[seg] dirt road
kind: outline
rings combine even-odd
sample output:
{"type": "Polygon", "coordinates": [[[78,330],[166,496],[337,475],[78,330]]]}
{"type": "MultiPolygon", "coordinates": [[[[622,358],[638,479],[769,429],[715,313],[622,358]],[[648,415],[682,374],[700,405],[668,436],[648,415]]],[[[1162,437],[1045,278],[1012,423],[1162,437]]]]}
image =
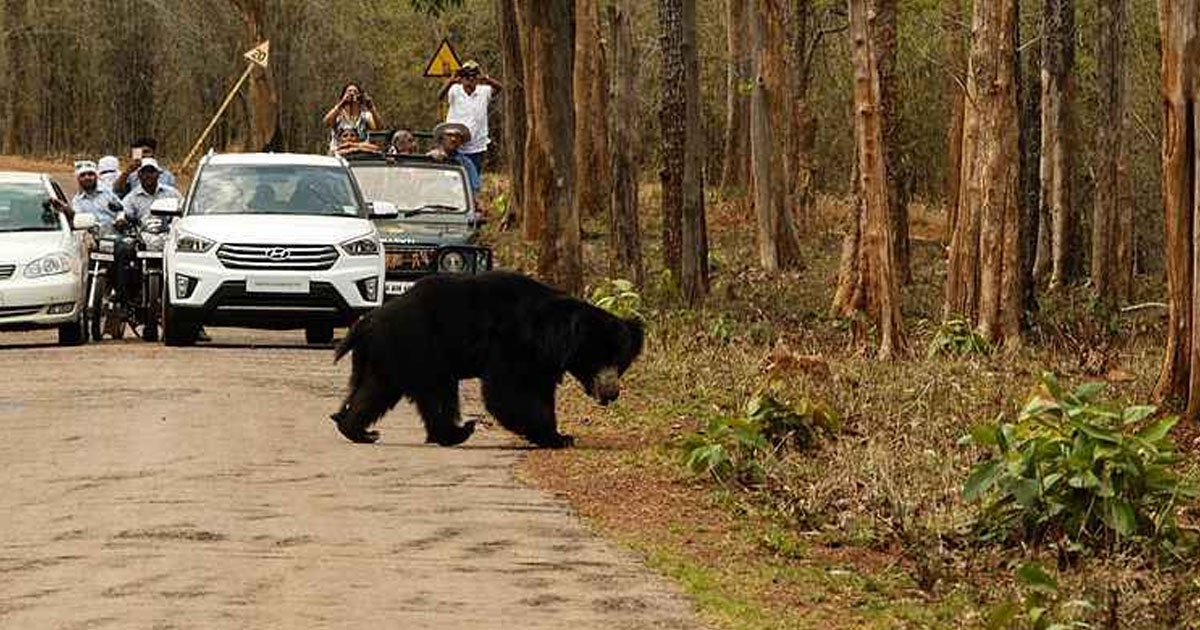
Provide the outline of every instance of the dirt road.
{"type": "MultiPolygon", "coordinates": [[[[300,334],[217,331],[213,346],[179,350],[131,341],[59,350],[48,334],[0,334],[0,628],[227,629],[606,628],[698,628],[688,601],[627,553],[593,536],[559,500],[515,482],[511,472],[522,446],[500,430],[484,427],[461,449],[425,446],[418,419],[406,404],[384,419],[380,445],[356,446],[340,439],[327,415],[338,403],[349,366],[331,364],[331,351],[302,348],[300,334]]],[[[467,387],[465,410],[479,414],[480,405],[467,387]]]]}

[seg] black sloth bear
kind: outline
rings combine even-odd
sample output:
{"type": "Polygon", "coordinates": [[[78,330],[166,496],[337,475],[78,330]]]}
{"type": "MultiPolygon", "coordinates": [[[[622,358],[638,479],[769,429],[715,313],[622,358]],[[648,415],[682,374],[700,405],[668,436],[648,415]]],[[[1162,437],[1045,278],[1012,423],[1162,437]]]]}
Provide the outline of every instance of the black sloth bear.
{"type": "Polygon", "coordinates": [[[516,273],[491,272],[475,276],[436,275],[418,281],[406,294],[364,317],[354,326],[336,352],[336,360],[353,351],[353,367],[347,396],[340,410],[331,416],[344,436],[355,443],[374,443],[380,436],[369,428],[405,396],[415,403],[424,423],[428,442],[450,447],[466,441],[474,432],[474,422],[461,423],[458,392],[460,379],[480,377],[486,409],[503,426],[538,446],[559,448],[573,445],[573,438],[559,433],[555,413],[555,392],[565,373],[570,374],[603,406],[619,397],[619,378],[642,351],[643,329],[640,322],[621,318],[516,273]]]}

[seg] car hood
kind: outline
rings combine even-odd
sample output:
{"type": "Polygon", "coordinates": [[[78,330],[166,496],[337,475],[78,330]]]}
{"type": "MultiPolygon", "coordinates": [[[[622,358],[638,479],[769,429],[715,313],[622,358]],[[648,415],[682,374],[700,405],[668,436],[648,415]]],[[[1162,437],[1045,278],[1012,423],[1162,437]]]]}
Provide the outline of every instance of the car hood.
{"type": "Polygon", "coordinates": [[[386,244],[399,245],[417,244],[462,245],[471,243],[474,238],[474,231],[464,222],[394,221],[383,221],[376,224],[382,242],[386,244]]]}
{"type": "Polygon", "coordinates": [[[60,230],[41,232],[22,232],[0,233],[0,263],[26,263],[55,252],[63,252],[72,253],[76,251],[67,233],[60,230]]]}
{"type": "Polygon", "coordinates": [[[341,243],[372,232],[374,228],[369,220],[353,217],[333,217],[290,215],[205,215],[185,217],[177,222],[176,228],[220,243],[309,245],[341,243]]]}

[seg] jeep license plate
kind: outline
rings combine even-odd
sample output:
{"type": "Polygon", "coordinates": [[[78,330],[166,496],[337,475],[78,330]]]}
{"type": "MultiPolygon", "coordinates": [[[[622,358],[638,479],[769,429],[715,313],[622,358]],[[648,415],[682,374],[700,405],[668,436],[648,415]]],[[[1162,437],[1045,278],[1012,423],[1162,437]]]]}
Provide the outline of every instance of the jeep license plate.
{"type": "Polygon", "coordinates": [[[252,277],[247,277],[246,288],[247,293],[271,293],[306,294],[310,293],[310,282],[308,278],[302,277],[252,277]]]}
{"type": "Polygon", "coordinates": [[[413,286],[415,282],[409,281],[385,281],[385,294],[389,296],[394,296],[403,294],[413,286]]]}

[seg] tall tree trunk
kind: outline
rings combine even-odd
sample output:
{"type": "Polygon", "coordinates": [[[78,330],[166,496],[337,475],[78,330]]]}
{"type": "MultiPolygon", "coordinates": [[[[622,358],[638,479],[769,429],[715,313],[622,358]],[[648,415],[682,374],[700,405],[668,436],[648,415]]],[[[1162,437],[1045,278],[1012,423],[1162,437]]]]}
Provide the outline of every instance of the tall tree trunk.
{"type": "Polygon", "coordinates": [[[19,153],[22,149],[21,142],[21,130],[25,128],[25,122],[22,117],[22,101],[26,96],[26,84],[25,76],[28,66],[27,56],[24,52],[27,40],[24,33],[26,13],[26,0],[4,0],[4,14],[6,65],[6,75],[9,83],[6,90],[4,119],[5,127],[0,152],[11,154],[19,153]]]}
{"type": "Polygon", "coordinates": [[[703,302],[708,287],[707,237],[704,213],[704,153],[699,81],[699,60],[696,42],[696,23],[695,0],[659,0],[659,13],[663,66],[662,81],[663,183],[664,225],[671,216],[673,233],[664,233],[664,244],[678,248],[678,276],[685,300],[693,306],[703,302]]]}
{"type": "Polygon", "coordinates": [[[947,87],[951,103],[951,116],[947,131],[947,166],[944,199],[947,229],[946,234],[947,241],[954,232],[960,194],[960,184],[962,172],[962,151],[965,108],[965,91],[967,64],[966,34],[967,30],[964,23],[962,0],[951,0],[944,22],[946,37],[948,78],[947,87]]]}
{"type": "Polygon", "coordinates": [[[611,137],[613,183],[610,208],[609,267],[611,276],[631,279],[639,288],[645,285],[645,274],[641,250],[640,230],[638,220],[638,195],[637,176],[639,169],[634,133],[630,121],[635,120],[637,113],[637,94],[636,90],[637,64],[631,22],[630,0],[612,0],[608,7],[609,39],[612,56],[612,97],[610,102],[609,121],[611,137]]]}
{"type": "Polygon", "coordinates": [[[522,237],[528,242],[539,242],[547,222],[545,205],[541,202],[535,202],[536,189],[546,183],[537,179],[545,175],[545,166],[534,167],[533,163],[539,150],[533,137],[534,129],[538,122],[535,116],[538,96],[535,86],[537,68],[534,55],[533,28],[535,21],[533,14],[540,10],[540,3],[536,0],[515,0],[517,5],[518,29],[522,53],[526,119],[527,125],[525,141],[522,148],[524,169],[521,185],[523,204],[521,210],[522,237]]]}
{"type": "Polygon", "coordinates": [[[973,30],[975,36],[971,50],[963,151],[962,195],[956,229],[952,239],[947,284],[947,313],[970,319],[985,339],[1015,347],[1021,343],[1021,286],[1019,253],[1018,148],[1018,126],[1016,89],[1016,29],[1017,9],[1015,0],[974,3],[973,30]]]}
{"type": "MultiPolygon", "coordinates": [[[[1022,42],[1024,27],[1030,23],[1025,16],[1019,14],[1017,19],[1018,31],[1016,38],[1018,44],[1015,63],[1017,69],[1018,83],[1017,88],[1020,111],[1019,138],[1020,163],[1019,170],[1021,218],[1020,227],[1020,263],[1024,310],[1032,312],[1037,308],[1037,284],[1034,280],[1034,274],[1038,244],[1041,189],[1040,173],[1041,89],[1041,61],[1040,46],[1025,47],[1022,42]]],[[[1022,9],[1018,2],[1018,13],[1022,9]]],[[[1028,29],[1035,33],[1039,29],[1028,29]]]]}
{"type": "Polygon", "coordinates": [[[605,53],[601,43],[598,0],[576,0],[576,53],[574,64],[575,141],[576,203],[585,216],[594,216],[607,206],[611,184],[609,180],[610,158],[608,147],[607,117],[608,103],[608,83],[605,53]]]}
{"type": "Polygon", "coordinates": [[[909,243],[906,176],[900,159],[901,135],[901,118],[898,110],[899,102],[896,76],[897,42],[897,11],[896,0],[872,0],[874,48],[877,59],[879,78],[880,113],[885,142],[881,145],[881,159],[886,178],[888,214],[891,225],[892,251],[895,257],[893,265],[898,270],[901,283],[907,283],[911,279],[909,243]]]}
{"type": "Polygon", "coordinates": [[[810,102],[812,66],[812,51],[817,39],[811,32],[812,0],[791,0],[790,35],[788,55],[788,65],[792,71],[792,91],[785,175],[789,190],[789,200],[787,204],[797,222],[797,232],[803,233],[812,221],[815,170],[814,157],[816,146],[816,116],[810,102]]]}
{"type": "Polygon", "coordinates": [[[572,97],[574,0],[533,1],[523,0],[537,9],[527,11],[530,44],[528,53],[532,68],[526,84],[532,106],[529,112],[531,124],[527,144],[526,169],[531,184],[526,202],[529,213],[543,216],[545,222],[538,241],[538,273],[549,282],[568,293],[579,294],[583,289],[582,258],[579,209],[574,202],[574,107],[572,97]]]}
{"type": "Polygon", "coordinates": [[[905,351],[905,341],[902,323],[900,295],[901,270],[896,267],[897,255],[893,250],[894,244],[895,216],[890,209],[887,174],[886,122],[887,114],[883,91],[883,63],[887,39],[894,36],[894,23],[888,24],[884,11],[869,9],[872,0],[849,0],[851,39],[853,51],[856,154],[858,159],[861,191],[865,209],[865,223],[858,228],[861,235],[859,249],[867,271],[858,280],[866,286],[868,315],[873,319],[880,338],[879,359],[890,360],[905,351]]]}
{"type": "Polygon", "coordinates": [[[746,186],[749,176],[749,91],[747,87],[751,77],[751,67],[747,37],[747,0],[726,0],[727,60],[726,88],[727,92],[726,119],[721,187],[725,189],[742,188],[746,186]]]}
{"type": "Polygon", "coordinates": [[[505,228],[520,220],[524,201],[523,189],[524,173],[524,151],[528,125],[526,118],[523,57],[521,47],[521,36],[515,0],[496,0],[495,4],[502,51],[502,65],[505,90],[503,96],[506,161],[509,167],[509,193],[508,212],[505,218],[505,228]]]}
{"type": "Polygon", "coordinates": [[[1200,196],[1195,189],[1200,178],[1197,143],[1200,109],[1200,0],[1159,0],[1159,16],[1162,45],[1161,78],[1163,105],[1162,164],[1162,197],[1165,209],[1166,256],[1169,326],[1164,363],[1154,394],[1161,401],[1186,403],[1186,416],[1194,421],[1200,414],[1200,335],[1195,331],[1200,324],[1200,283],[1195,282],[1195,270],[1200,262],[1200,250],[1193,237],[1200,231],[1200,196]]]}
{"type": "MultiPolygon", "coordinates": [[[[251,73],[249,84],[250,101],[248,111],[250,124],[248,144],[252,151],[263,151],[279,148],[279,97],[274,85],[273,74],[274,66],[269,63],[267,68],[256,67],[251,73]]],[[[266,12],[266,0],[233,0],[233,3],[242,16],[245,27],[247,49],[258,45],[267,39],[265,26],[266,12]]]]}
{"type": "Polygon", "coordinates": [[[1125,0],[1102,0],[1100,4],[1097,37],[1098,76],[1100,100],[1099,119],[1105,123],[1098,125],[1095,169],[1096,177],[1092,232],[1091,282],[1097,298],[1104,304],[1112,306],[1126,297],[1125,274],[1118,266],[1118,242],[1122,237],[1119,226],[1124,198],[1120,185],[1120,175],[1124,161],[1125,144],[1123,134],[1124,106],[1124,52],[1125,0]]]}
{"type": "Polygon", "coordinates": [[[1074,0],[1044,0],[1042,66],[1041,222],[1049,224],[1049,261],[1045,260],[1046,244],[1039,246],[1042,253],[1034,270],[1043,274],[1049,266],[1051,288],[1074,281],[1078,266],[1079,246],[1078,221],[1073,207],[1070,122],[1073,104],[1074,26],[1074,0]]]}

